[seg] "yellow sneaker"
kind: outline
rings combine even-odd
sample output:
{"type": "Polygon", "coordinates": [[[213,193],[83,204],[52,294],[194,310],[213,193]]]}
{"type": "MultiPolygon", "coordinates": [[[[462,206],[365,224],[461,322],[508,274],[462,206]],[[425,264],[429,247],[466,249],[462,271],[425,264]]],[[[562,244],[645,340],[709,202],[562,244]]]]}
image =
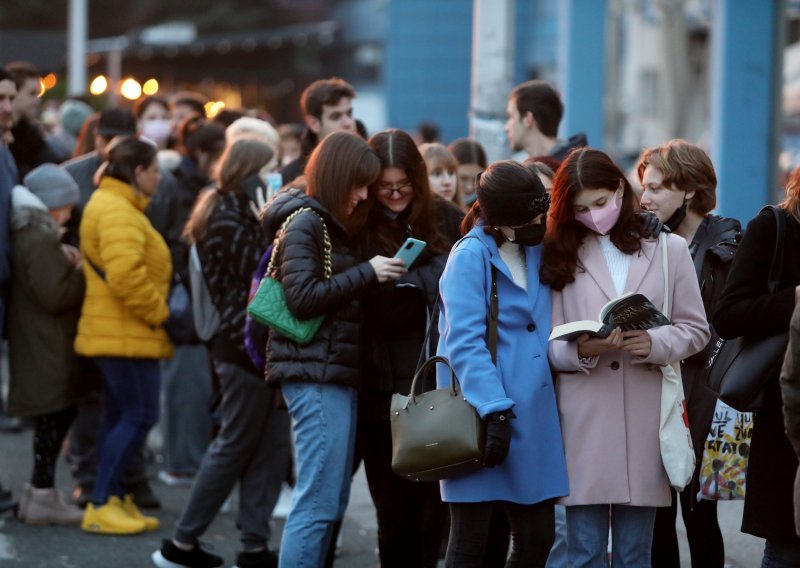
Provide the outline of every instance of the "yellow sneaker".
{"type": "Polygon", "coordinates": [[[133,519],[140,520],[145,523],[145,531],[154,531],[158,529],[160,525],[160,522],[158,518],[151,516],[146,516],[141,513],[133,500],[133,496],[130,494],[126,494],[124,501],[122,504],[122,509],[133,519]]]}
{"type": "Polygon", "coordinates": [[[143,520],[131,517],[123,508],[121,502],[117,496],[111,496],[106,504],[97,508],[91,503],[87,504],[81,525],[82,530],[90,533],[120,535],[138,534],[146,530],[146,525],[143,520]]]}

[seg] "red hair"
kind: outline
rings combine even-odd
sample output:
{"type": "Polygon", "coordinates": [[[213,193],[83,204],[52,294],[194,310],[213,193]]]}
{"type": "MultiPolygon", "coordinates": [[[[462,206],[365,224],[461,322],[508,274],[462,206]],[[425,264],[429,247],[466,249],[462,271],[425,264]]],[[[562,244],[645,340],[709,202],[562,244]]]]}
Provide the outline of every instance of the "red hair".
{"type": "Polygon", "coordinates": [[[611,240],[618,249],[627,254],[632,254],[640,250],[643,227],[638,201],[625,175],[604,152],[584,146],[571,152],[557,172],[553,181],[547,233],[540,272],[541,280],[557,291],[575,280],[576,270],[583,270],[578,259],[578,250],[590,230],[575,219],[574,204],[576,195],[583,189],[607,189],[613,191],[622,183],[623,193],[620,216],[610,233],[611,240]]]}

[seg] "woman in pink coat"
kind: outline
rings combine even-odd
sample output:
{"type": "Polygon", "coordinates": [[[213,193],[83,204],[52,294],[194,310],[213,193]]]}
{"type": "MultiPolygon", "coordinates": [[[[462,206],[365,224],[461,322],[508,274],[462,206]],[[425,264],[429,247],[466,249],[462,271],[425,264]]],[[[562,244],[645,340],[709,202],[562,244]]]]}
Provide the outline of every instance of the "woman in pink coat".
{"type": "MultiPolygon", "coordinates": [[[[668,274],[672,324],[648,330],[624,332],[616,328],[605,340],[584,335],[572,341],[552,340],[549,346],[550,363],[557,373],[556,390],[566,454],[570,494],[560,501],[566,505],[569,564],[575,567],[608,565],[606,556],[609,520],[613,531],[613,567],[649,567],[652,533],[656,508],[670,505],[669,482],[661,460],[658,435],[662,376],[659,368],[699,352],[710,338],[702,300],[690,255],[684,239],[668,235],[668,274]]],[[[552,192],[551,220],[542,262],[541,278],[553,288],[553,326],[579,320],[596,320],[603,305],[626,292],[642,293],[659,309],[665,297],[661,247],[658,240],[646,238],[636,198],[625,176],[604,152],[584,147],[571,153],[556,175],[552,192]]]]}

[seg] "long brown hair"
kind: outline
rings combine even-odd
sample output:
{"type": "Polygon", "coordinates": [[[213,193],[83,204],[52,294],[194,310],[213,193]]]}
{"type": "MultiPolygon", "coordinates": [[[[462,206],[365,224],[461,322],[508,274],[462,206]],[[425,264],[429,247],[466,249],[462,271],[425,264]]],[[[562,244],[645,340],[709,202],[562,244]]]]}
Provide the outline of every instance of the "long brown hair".
{"type": "Polygon", "coordinates": [[[540,273],[542,281],[556,290],[561,290],[569,283],[574,282],[576,271],[584,268],[579,265],[578,250],[590,230],[575,219],[574,200],[579,191],[586,189],[608,189],[614,191],[622,182],[623,194],[620,216],[610,233],[611,240],[618,249],[627,254],[633,254],[641,249],[643,222],[639,212],[638,201],[625,175],[604,152],[585,147],[574,150],[565,160],[555,175],[551,196],[552,200],[540,273]]]}
{"type": "MultiPolygon", "coordinates": [[[[375,134],[369,140],[369,144],[380,160],[381,169],[396,168],[402,170],[411,183],[413,194],[408,213],[403,212],[403,218],[413,232],[415,237],[425,241],[436,254],[443,254],[451,248],[437,226],[434,216],[434,197],[429,186],[427,169],[423,158],[410,135],[398,129],[390,129],[375,134]]],[[[394,223],[388,223],[381,206],[374,204],[376,188],[374,183],[370,188],[370,200],[372,204],[367,222],[370,235],[374,235],[383,251],[392,254],[401,246],[407,234],[394,223]]]]}
{"type": "Polygon", "coordinates": [[[312,152],[305,169],[305,176],[307,184],[306,194],[314,198],[343,224],[351,235],[358,231],[365,224],[368,208],[362,204],[356,208],[352,214],[348,215],[347,209],[353,188],[370,186],[379,176],[381,169],[379,160],[366,141],[355,134],[339,130],[330,134],[323,139],[312,152]]]}
{"type": "Polygon", "coordinates": [[[796,167],[789,175],[785,189],[786,197],[779,205],[798,222],[800,222],[800,167],[796,167]]]}

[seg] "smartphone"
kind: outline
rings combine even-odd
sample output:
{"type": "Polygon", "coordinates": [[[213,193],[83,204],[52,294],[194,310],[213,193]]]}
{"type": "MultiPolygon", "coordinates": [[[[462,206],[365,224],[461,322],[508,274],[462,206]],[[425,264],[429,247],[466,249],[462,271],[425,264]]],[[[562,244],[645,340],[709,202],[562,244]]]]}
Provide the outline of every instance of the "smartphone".
{"type": "Polygon", "coordinates": [[[266,175],[266,180],[268,191],[267,198],[268,202],[272,197],[279,192],[282,186],[282,175],[277,172],[271,172],[266,175]]]}
{"type": "Polygon", "coordinates": [[[408,270],[418,257],[419,255],[427,245],[424,241],[423,241],[408,237],[406,240],[394,256],[395,257],[403,260],[408,270]]]}

